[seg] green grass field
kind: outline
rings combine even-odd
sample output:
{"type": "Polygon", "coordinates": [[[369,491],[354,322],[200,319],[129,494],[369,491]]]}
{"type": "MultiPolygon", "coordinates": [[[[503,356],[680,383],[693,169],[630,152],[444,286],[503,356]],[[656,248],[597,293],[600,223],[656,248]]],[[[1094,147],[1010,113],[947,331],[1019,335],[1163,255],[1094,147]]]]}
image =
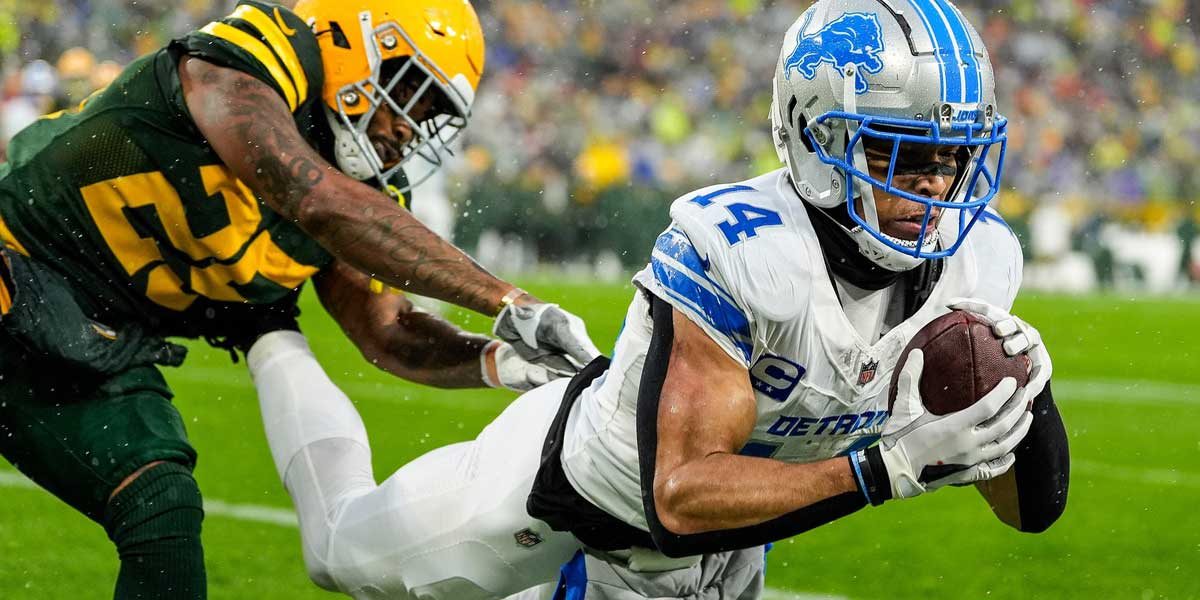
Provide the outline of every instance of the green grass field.
{"type": "MultiPolygon", "coordinates": [[[[972,489],[950,489],[911,501],[892,502],[779,544],[771,553],[767,580],[775,599],[799,594],[856,598],[1199,598],[1200,589],[1200,391],[1200,299],[1134,301],[1111,297],[1027,297],[1015,311],[1040,328],[1055,359],[1055,392],[1070,435],[1073,467],[1070,501],[1065,516],[1047,534],[1018,534],[1000,523],[972,489]]],[[[332,597],[308,583],[301,562],[298,533],[281,510],[291,506],[274,474],[245,365],[231,365],[226,354],[195,344],[187,366],[168,373],[200,459],[197,475],[209,505],[204,530],[211,599],[296,599],[332,597]]],[[[515,396],[501,391],[441,391],[398,382],[366,364],[307,295],[302,325],[327,370],[357,403],[369,429],[380,480],[406,461],[434,447],[470,438],[515,396]]],[[[109,598],[118,563],[103,531],[27,481],[4,462],[0,467],[0,599],[109,598]]],[[[610,349],[632,290],[626,286],[530,285],[538,295],[557,300],[586,319],[600,348],[610,349]]],[[[484,329],[489,321],[465,317],[468,328],[484,329]]]]}

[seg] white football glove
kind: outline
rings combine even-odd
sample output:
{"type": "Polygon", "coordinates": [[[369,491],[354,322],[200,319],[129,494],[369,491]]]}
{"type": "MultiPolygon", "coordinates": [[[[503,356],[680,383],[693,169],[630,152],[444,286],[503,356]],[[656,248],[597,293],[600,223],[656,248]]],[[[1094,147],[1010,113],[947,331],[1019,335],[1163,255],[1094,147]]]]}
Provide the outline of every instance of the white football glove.
{"type": "Polygon", "coordinates": [[[496,340],[485,346],[480,355],[482,376],[484,383],[493,388],[501,387],[520,392],[528,391],[556,379],[574,375],[574,370],[559,370],[525,361],[510,344],[496,340]]]}
{"type": "Polygon", "coordinates": [[[1024,354],[1030,359],[1031,365],[1029,380],[1026,386],[1026,397],[1030,402],[1042,392],[1052,373],[1052,361],[1037,329],[1005,310],[981,300],[966,298],[954,298],[947,304],[948,308],[973,312],[991,321],[993,333],[1003,340],[1003,347],[1007,355],[1012,356],[1024,354]]]}
{"type": "Polygon", "coordinates": [[[524,360],[546,367],[557,372],[576,373],[601,353],[588,336],[584,322],[578,317],[549,302],[520,306],[510,304],[504,307],[496,318],[493,330],[495,336],[510,344],[524,360]]]}
{"type": "Polygon", "coordinates": [[[952,484],[959,485],[990,479],[1007,471],[1015,461],[1013,450],[1026,434],[1032,422],[1032,416],[1027,410],[1025,388],[1018,389],[1013,378],[1004,378],[997,386],[968,408],[942,416],[927,412],[920,397],[919,382],[923,367],[923,352],[914,349],[909,354],[898,378],[897,395],[892,414],[877,447],[887,472],[892,498],[908,498],[952,484]]]}

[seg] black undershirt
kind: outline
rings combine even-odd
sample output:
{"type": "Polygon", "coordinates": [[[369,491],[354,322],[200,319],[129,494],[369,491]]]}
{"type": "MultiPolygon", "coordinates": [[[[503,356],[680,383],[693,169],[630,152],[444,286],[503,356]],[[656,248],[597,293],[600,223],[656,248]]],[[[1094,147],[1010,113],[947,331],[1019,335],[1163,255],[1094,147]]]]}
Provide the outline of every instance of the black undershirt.
{"type": "Polygon", "coordinates": [[[842,213],[845,221],[849,221],[849,217],[838,208],[826,210],[815,207],[803,200],[799,200],[804,206],[818,238],[835,293],[838,289],[834,277],[861,289],[876,291],[899,283],[904,298],[903,319],[909,318],[919,310],[931,294],[944,269],[945,259],[927,259],[911,270],[899,272],[889,270],[877,265],[859,251],[858,245],[846,232],[837,214],[842,213]]]}
{"type": "Polygon", "coordinates": [[[800,200],[808,214],[831,274],[859,288],[874,291],[881,290],[892,285],[907,273],[886,269],[876,264],[860,252],[858,245],[846,232],[856,226],[851,221],[842,206],[831,209],[822,209],[800,200]]]}

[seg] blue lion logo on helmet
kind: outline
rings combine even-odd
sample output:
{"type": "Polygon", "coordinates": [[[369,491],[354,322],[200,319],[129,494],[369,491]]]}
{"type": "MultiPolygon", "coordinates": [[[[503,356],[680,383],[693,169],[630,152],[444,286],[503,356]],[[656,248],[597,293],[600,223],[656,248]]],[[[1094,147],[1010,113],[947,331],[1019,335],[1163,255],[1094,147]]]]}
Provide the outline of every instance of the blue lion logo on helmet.
{"type": "Polygon", "coordinates": [[[850,11],[811,35],[805,37],[802,26],[798,35],[798,45],[785,60],[784,67],[785,76],[789,79],[793,68],[808,80],[814,79],[819,66],[824,63],[832,64],[840,73],[848,65],[857,65],[855,88],[857,94],[864,94],[869,88],[864,74],[878,74],[883,68],[883,62],[878,56],[883,50],[882,32],[876,14],[850,11]]]}

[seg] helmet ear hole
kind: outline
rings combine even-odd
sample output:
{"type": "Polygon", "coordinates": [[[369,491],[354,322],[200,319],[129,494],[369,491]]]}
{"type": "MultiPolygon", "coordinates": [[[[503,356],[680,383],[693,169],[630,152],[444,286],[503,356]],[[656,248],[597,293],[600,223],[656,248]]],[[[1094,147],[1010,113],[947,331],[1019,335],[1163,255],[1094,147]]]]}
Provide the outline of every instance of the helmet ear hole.
{"type": "Polygon", "coordinates": [[[797,118],[797,124],[796,129],[806,150],[810,153],[814,153],[815,149],[809,136],[804,133],[808,126],[808,121],[805,115],[802,112],[797,118]]]}
{"type": "Polygon", "coordinates": [[[351,49],[351,45],[348,38],[339,23],[331,20],[329,32],[332,37],[332,41],[334,46],[345,49],[351,49]]]}

